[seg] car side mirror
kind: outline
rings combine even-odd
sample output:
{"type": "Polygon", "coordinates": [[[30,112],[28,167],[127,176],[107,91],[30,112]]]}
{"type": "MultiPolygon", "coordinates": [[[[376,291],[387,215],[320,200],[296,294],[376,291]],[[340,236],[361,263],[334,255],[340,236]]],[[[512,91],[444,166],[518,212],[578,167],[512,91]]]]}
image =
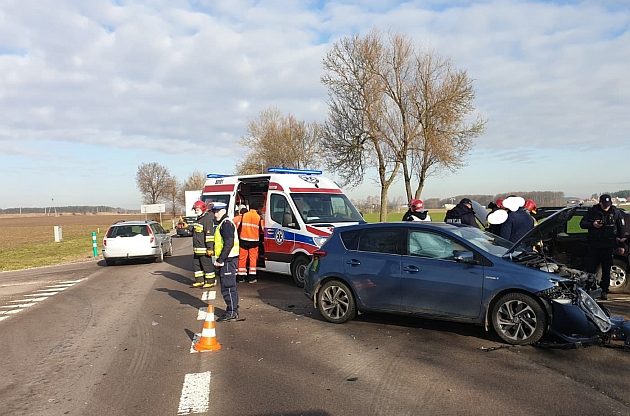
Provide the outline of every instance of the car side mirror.
{"type": "Polygon", "coordinates": [[[474,257],[474,253],[470,251],[459,250],[455,250],[453,253],[454,257],[454,260],[458,262],[470,264],[478,264],[478,262],[474,257]]]}

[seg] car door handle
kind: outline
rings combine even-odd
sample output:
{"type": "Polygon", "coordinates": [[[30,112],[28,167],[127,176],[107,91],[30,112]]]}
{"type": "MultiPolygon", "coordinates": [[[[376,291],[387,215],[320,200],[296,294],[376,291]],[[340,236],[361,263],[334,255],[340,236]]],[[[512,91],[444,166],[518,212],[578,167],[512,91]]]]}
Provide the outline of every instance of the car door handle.
{"type": "Polygon", "coordinates": [[[403,267],[403,271],[411,273],[416,273],[420,271],[420,270],[418,267],[410,265],[411,266],[407,266],[403,267]]]}
{"type": "Polygon", "coordinates": [[[351,259],[346,262],[346,264],[353,266],[357,266],[361,264],[361,262],[355,259],[351,259]]]}

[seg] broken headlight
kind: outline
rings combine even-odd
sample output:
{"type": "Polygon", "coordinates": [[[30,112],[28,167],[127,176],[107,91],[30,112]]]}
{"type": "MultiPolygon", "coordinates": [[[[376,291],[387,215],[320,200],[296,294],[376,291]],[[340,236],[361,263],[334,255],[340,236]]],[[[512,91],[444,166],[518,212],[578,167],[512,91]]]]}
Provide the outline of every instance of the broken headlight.
{"type": "Polygon", "coordinates": [[[612,324],[609,317],[606,314],[593,298],[586,293],[582,288],[578,288],[578,305],[597,326],[601,332],[608,332],[611,328],[612,324]]]}

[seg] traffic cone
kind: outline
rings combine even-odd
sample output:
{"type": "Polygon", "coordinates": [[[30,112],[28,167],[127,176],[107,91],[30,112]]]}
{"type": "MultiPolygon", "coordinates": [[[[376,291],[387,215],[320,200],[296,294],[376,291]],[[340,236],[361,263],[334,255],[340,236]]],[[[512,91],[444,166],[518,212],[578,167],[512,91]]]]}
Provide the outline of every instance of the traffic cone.
{"type": "Polygon", "coordinates": [[[214,314],[214,307],[211,305],[209,305],[207,310],[206,319],[205,319],[200,339],[193,347],[196,351],[200,352],[205,351],[216,351],[221,349],[221,345],[217,342],[216,336],[214,314]]]}

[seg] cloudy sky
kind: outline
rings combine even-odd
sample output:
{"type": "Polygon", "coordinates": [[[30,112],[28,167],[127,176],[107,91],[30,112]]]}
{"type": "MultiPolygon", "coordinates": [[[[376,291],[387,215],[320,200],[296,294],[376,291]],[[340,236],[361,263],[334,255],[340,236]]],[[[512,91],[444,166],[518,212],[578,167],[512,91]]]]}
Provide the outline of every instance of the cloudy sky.
{"type": "MultiPolygon", "coordinates": [[[[271,106],[305,121],[323,121],[326,116],[326,91],[320,82],[322,58],[334,42],[349,35],[366,33],[371,29],[403,33],[412,38],[419,49],[431,49],[468,72],[475,81],[477,111],[488,121],[486,133],[477,140],[464,169],[429,179],[422,198],[511,191],[552,190],[578,196],[630,188],[630,4],[626,1],[413,1],[368,0],[364,1],[128,0],[0,0],[0,208],[55,205],[105,205],[136,208],[142,203],[135,182],[136,167],[142,162],[159,162],[181,180],[194,171],[231,173],[244,150],[238,143],[249,121],[271,106]]],[[[354,197],[378,194],[378,186],[367,176],[363,185],[348,191],[354,197]]],[[[391,193],[403,195],[401,183],[391,193]]]]}

